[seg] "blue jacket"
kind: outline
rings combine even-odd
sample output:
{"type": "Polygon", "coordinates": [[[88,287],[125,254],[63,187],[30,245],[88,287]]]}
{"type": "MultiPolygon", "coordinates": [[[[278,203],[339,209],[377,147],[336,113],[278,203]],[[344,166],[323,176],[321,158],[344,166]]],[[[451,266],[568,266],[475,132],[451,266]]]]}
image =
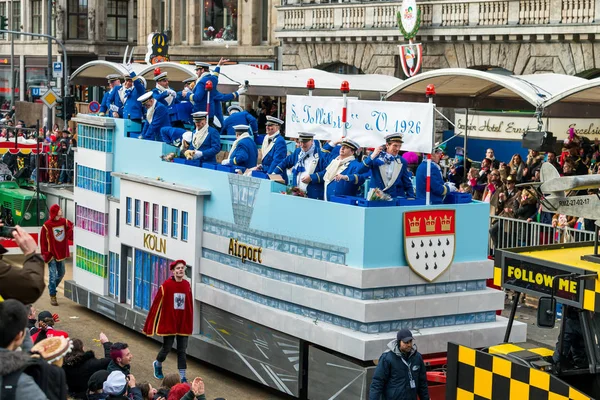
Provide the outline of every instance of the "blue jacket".
{"type": "MultiPolygon", "coordinates": [[[[396,161],[400,166],[400,170],[392,185],[384,192],[393,197],[398,197],[415,198],[414,190],[411,179],[411,175],[407,167],[407,162],[401,157],[399,155],[396,161]]],[[[362,162],[363,166],[360,172],[364,174],[367,170],[371,170],[371,175],[370,188],[378,188],[382,190],[386,187],[381,172],[380,167],[385,165],[384,158],[381,156],[374,159],[367,157],[362,162]]]]}
{"type": "Polygon", "coordinates": [[[101,103],[100,112],[106,114],[111,104],[112,97],[115,90],[114,86],[111,90],[105,92],[102,99],[101,103]]]}
{"type": "Polygon", "coordinates": [[[233,153],[229,154],[230,165],[240,166],[247,168],[254,168],[257,164],[258,154],[258,150],[256,145],[252,137],[248,137],[243,139],[239,141],[233,153]]]}
{"type": "Polygon", "coordinates": [[[430,400],[427,383],[426,370],[421,354],[414,350],[405,360],[408,365],[403,362],[401,358],[402,356],[397,344],[397,340],[394,340],[388,344],[389,351],[384,352],[380,357],[371,384],[369,392],[369,400],[417,400],[417,394],[420,400],[430,400]],[[415,383],[415,389],[411,388],[410,382],[411,380],[410,375],[415,383]]]}
{"type": "MultiPolygon", "coordinates": [[[[143,106],[137,99],[145,93],[145,87],[140,79],[133,80],[133,85],[126,97],[125,103],[122,102],[119,92],[122,86],[116,86],[112,92],[111,99],[112,104],[115,104],[119,109],[119,117],[127,119],[143,119],[143,106]]],[[[130,72],[132,78],[136,76],[134,72],[130,72]]]]}
{"type": "MultiPolygon", "coordinates": [[[[192,143],[189,148],[195,150],[202,152],[202,157],[199,159],[203,162],[212,163],[216,163],[216,155],[220,152],[221,148],[220,135],[218,131],[212,127],[208,127],[208,135],[202,144],[199,149],[195,148],[192,143]]],[[[236,154],[241,143],[245,140],[242,140],[236,148],[236,154]]],[[[254,165],[256,165],[256,158],[254,161],[254,165]]]]}
{"type": "Polygon", "coordinates": [[[160,140],[163,142],[176,147],[181,147],[181,140],[184,133],[189,130],[181,128],[169,126],[165,126],[160,129],[160,140]]]}
{"type": "MultiPolygon", "coordinates": [[[[277,166],[286,158],[287,154],[287,143],[281,134],[278,134],[276,138],[273,146],[268,154],[264,155],[261,163],[263,172],[270,174],[274,173],[277,166]]],[[[267,142],[262,142],[265,144],[267,142]]]]}
{"type": "Polygon", "coordinates": [[[246,111],[237,112],[227,117],[222,124],[221,134],[226,135],[235,135],[235,131],[232,126],[241,125],[248,125],[251,127],[253,135],[256,135],[258,131],[258,124],[256,119],[250,114],[246,111]]]}
{"type": "Polygon", "coordinates": [[[164,127],[171,126],[167,107],[156,101],[152,122],[150,123],[146,120],[143,121],[142,131],[140,136],[144,139],[149,140],[154,140],[159,141],[161,138],[161,128],[164,127]]]}
{"type": "MultiPolygon", "coordinates": [[[[311,181],[307,186],[307,197],[314,199],[324,199],[324,188],[322,176],[330,160],[330,154],[322,151],[317,141],[315,141],[315,148],[314,152],[316,159],[316,166],[313,173],[310,175],[311,181]]],[[[288,185],[293,186],[298,186],[298,176],[301,174],[296,170],[295,166],[298,161],[298,158],[302,148],[296,148],[294,152],[286,157],[278,166],[276,166],[273,173],[281,175],[288,185]],[[292,168],[293,182],[288,183],[287,169],[292,168]]]]}
{"type": "MultiPolygon", "coordinates": [[[[431,160],[430,199],[432,204],[442,204],[445,196],[448,192],[448,188],[444,183],[441,170],[438,164],[432,161],[431,160]]],[[[425,199],[426,195],[427,159],[424,159],[417,169],[416,178],[416,194],[418,199],[425,199]]]]}
{"type": "MultiPolygon", "coordinates": [[[[356,196],[359,188],[365,182],[365,175],[360,173],[363,166],[359,161],[354,160],[349,164],[350,165],[339,174],[349,176],[349,181],[341,180],[339,182],[334,180],[329,183],[326,188],[327,200],[331,200],[331,196],[356,196]]],[[[324,176],[326,171],[322,171],[322,176],[324,176]]]]}
{"type": "Polygon", "coordinates": [[[221,93],[217,90],[218,82],[218,78],[220,71],[220,67],[216,67],[212,74],[208,74],[200,78],[197,82],[192,92],[183,97],[187,101],[191,101],[194,103],[193,112],[206,111],[206,100],[207,92],[204,87],[209,80],[213,83],[213,89],[210,93],[210,103],[209,119],[217,115],[217,117],[223,126],[223,118],[221,106],[221,102],[229,101],[238,98],[237,92],[225,95],[221,93]]]}

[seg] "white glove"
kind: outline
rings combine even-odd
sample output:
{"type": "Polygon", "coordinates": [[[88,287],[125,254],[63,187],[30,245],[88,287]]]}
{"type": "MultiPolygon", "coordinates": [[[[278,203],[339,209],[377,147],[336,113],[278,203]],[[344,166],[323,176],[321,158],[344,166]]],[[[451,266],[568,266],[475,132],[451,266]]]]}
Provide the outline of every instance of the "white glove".
{"type": "Polygon", "coordinates": [[[111,104],[109,108],[110,110],[110,111],[114,112],[118,112],[119,109],[120,108],[115,105],[113,103],[112,106],[111,104]]]}
{"type": "Polygon", "coordinates": [[[230,164],[230,160],[229,159],[225,159],[220,163],[223,165],[228,165],[230,164]]]}
{"type": "Polygon", "coordinates": [[[184,96],[189,92],[192,91],[188,88],[190,87],[185,87],[182,92],[183,97],[184,96]]]}
{"type": "Polygon", "coordinates": [[[446,182],[445,185],[450,193],[455,192],[457,192],[457,189],[454,183],[452,182],[446,182]]]}
{"type": "Polygon", "coordinates": [[[203,153],[200,151],[196,151],[193,156],[193,159],[200,159],[202,157],[203,153]]]}
{"type": "Polygon", "coordinates": [[[247,88],[244,86],[240,86],[238,90],[237,91],[238,96],[243,94],[247,92],[247,88]]]}
{"type": "Polygon", "coordinates": [[[171,96],[176,97],[177,95],[177,93],[172,89],[168,89],[168,92],[171,96]]]}
{"type": "Polygon", "coordinates": [[[133,68],[131,64],[132,63],[127,63],[126,65],[125,63],[125,68],[129,73],[130,75],[132,71],[133,72],[134,72],[133,68]]]}

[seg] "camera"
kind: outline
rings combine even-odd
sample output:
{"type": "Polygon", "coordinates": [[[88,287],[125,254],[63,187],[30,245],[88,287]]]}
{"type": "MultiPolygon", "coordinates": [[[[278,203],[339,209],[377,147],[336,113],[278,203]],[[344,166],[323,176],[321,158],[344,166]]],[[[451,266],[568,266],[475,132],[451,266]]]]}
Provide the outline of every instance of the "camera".
{"type": "Polygon", "coordinates": [[[15,229],[17,228],[4,225],[0,227],[0,237],[8,238],[12,239],[13,237],[13,232],[17,230],[15,229]]]}

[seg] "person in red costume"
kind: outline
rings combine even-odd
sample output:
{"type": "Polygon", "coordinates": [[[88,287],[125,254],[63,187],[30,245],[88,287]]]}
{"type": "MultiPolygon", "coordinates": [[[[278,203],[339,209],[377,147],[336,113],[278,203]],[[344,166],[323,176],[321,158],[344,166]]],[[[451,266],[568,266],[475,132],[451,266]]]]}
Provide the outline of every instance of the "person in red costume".
{"type": "Polygon", "coordinates": [[[70,256],[69,247],[69,240],[73,240],[73,224],[63,217],[62,210],[58,204],[55,204],[50,207],[49,218],[43,225],[40,238],[41,254],[45,262],[48,263],[49,273],[49,279],[48,288],[52,306],[59,306],[56,297],[57,288],[64,276],[65,272],[65,267],[64,260],[70,256]]]}
{"type": "Polygon", "coordinates": [[[155,379],[163,379],[162,365],[173,346],[175,339],[177,339],[177,357],[179,373],[182,382],[187,382],[186,375],[187,364],[186,359],[186,351],[189,337],[192,333],[193,325],[193,304],[191,287],[185,276],[186,262],[182,260],[176,260],[170,264],[170,269],[174,274],[161,285],[154,299],[142,331],[149,336],[157,335],[163,337],[163,344],[153,364],[155,379]]]}

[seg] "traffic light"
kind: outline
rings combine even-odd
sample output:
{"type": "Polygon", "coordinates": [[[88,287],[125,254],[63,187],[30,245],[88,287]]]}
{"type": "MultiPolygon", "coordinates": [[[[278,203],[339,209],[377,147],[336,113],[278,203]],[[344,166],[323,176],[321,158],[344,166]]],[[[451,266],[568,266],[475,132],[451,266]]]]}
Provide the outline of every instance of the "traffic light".
{"type": "Polygon", "coordinates": [[[55,110],[56,114],[56,118],[63,119],[63,121],[65,117],[64,100],[60,98],[59,97],[56,101],[55,110]]]}
{"type": "Polygon", "coordinates": [[[0,16],[0,30],[8,30],[8,18],[5,16],[0,16]]]}
{"type": "Polygon", "coordinates": [[[67,121],[71,120],[71,119],[76,113],[74,97],[70,95],[64,96],[63,105],[64,112],[65,118],[63,118],[67,121]]]}

